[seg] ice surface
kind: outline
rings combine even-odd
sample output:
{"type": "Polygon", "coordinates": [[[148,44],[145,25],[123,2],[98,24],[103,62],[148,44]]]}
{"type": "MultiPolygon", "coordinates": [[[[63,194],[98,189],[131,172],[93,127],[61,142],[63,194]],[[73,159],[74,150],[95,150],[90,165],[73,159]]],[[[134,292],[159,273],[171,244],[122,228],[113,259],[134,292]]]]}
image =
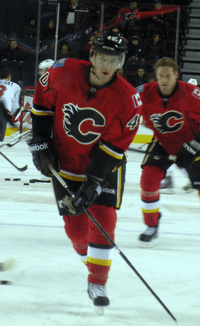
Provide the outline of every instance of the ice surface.
{"type": "MultiPolygon", "coordinates": [[[[1,149],[3,153],[20,166],[28,164],[28,170],[24,172],[19,172],[0,155],[1,172],[0,177],[0,225],[1,235],[0,240],[1,250],[0,261],[12,257],[16,259],[16,267],[8,272],[0,272],[0,278],[11,280],[13,285],[0,285],[0,326],[98,326],[102,325],[117,326],[171,326],[176,324],[133,271],[116,251],[107,285],[107,291],[111,304],[105,310],[105,315],[101,317],[93,313],[93,306],[87,295],[87,269],[80,261],[64,232],[62,219],[58,214],[52,190],[50,183],[38,183],[23,185],[31,179],[42,177],[32,164],[32,159],[25,142],[23,141],[11,148],[5,147],[1,149]],[[20,181],[13,181],[14,178],[20,178],[20,181]],[[11,178],[10,182],[4,179],[11,178]]],[[[182,326],[200,326],[200,214],[199,210],[200,202],[196,191],[186,193],[181,189],[188,181],[175,166],[173,171],[175,187],[174,194],[161,194],[161,210],[163,214],[157,246],[150,249],[140,249],[138,243],[138,236],[145,228],[142,219],[140,207],[140,181],[142,154],[128,152],[127,179],[122,207],[118,214],[118,218],[115,242],[139,273],[160,298],[182,326]]]]}

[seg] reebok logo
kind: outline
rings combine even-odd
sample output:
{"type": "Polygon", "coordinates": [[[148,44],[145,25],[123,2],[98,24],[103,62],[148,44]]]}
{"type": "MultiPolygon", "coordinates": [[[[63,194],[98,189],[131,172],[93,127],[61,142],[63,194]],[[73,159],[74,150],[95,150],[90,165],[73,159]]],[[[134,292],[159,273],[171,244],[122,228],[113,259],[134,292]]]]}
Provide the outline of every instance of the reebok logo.
{"type": "Polygon", "coordinates": [[[193,149],[185,143],[184,146],[188,152],[189,152],[194,155],[198,152],[194,149],[193,149]]]}
{"type": "Polygon", "coordinates": [[[48,143],[43,143],[39,145],[35,144],[33,146],[29,146],[30,152],[36,152],[44,150],[49,148],[48,145],[48,143]]]}
{"type": "Polygon", "coordinates": [[[102,188],[102,192],[115,195],[116,193],[115,189],[108,188],[106,187],[107,188],[102,188]]]}

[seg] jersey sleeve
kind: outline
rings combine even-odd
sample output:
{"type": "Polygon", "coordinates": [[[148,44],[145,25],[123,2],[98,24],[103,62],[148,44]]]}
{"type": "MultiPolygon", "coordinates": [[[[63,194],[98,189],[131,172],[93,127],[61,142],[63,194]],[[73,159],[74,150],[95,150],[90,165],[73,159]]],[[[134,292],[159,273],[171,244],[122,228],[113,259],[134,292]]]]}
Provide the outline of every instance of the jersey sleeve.
{"type": "Polygon", "coordinates": [[[41,76],[37,84],[36,89],[34,96],[33,103],[33,107],[30,113],[40,116],[53,116],[55,109],[57,94],[57,92],[55,82],[53,83],[52,81],[54,77],[54,72],[52,68],[50,68],[45,74],[41,76]]]}
{"type": "Polygon", "coordinates": [[[57,95],[56,84],[51,81],[56,79],[55,73],[51,67],[45,74],[41,76],[37,84],[36,89],[34,96],[33,102],[33,106],[31,110],[32,123],[33,137],[36,141],[38,137],[45,139],[51,137],[53,126],[53,120],[56,102],[57,95]]]}

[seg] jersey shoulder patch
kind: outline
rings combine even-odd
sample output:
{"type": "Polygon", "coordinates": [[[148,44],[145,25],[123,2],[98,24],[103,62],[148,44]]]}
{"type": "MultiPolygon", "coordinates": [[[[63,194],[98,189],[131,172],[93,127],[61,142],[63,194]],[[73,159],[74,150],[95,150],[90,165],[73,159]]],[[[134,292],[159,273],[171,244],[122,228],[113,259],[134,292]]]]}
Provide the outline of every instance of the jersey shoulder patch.
{"type": "Polygon", "coordinates": [[[61,59],[60,59],[54,62],[53,67],[53,69],[60,67],[64,67],[65,63],[65,62],[67,59],[68,58],[63,58],[61,59]]]}
{"type": "Polygon", "coordinates": [[[193,91],[192,96],[193,96],[198,99],[200,99],[200,88],[196,87],[193,91]]]}
{"type": "Polygon", "coordinates": [[[137,85],[136,90],[139,92],[137,93],[143,92],[144,88],[144,85],[146,84],[143,84],[138,86],[137,85]]]}

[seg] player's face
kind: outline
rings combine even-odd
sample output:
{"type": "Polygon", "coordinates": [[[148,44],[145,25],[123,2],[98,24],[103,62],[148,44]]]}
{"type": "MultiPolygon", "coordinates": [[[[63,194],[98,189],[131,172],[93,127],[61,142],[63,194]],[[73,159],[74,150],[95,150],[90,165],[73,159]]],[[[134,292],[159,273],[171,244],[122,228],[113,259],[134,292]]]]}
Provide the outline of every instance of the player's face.
{"type": "Polygon", "coordinates": [[[156,72],[156,76],[160,90],[163,95],[168,96],[172,93],[175,87],[177,81],[178,75],[178,71],[174,72],[173,68],[172,68],[168,66],[165,66],[157,68],[156,72]]]}
{"type": "Polygon", "coordinates": [[[103,54],[98,53],[97,52],[95,56],[94,56],[92,61],[94,69],[95,75],[93,73],[92,79],[93,83],[95,83],[101,86],[105,84],[111,80],[113,76],[113,75],[119,67],[119,56],[111,56],[103,54]]]}

